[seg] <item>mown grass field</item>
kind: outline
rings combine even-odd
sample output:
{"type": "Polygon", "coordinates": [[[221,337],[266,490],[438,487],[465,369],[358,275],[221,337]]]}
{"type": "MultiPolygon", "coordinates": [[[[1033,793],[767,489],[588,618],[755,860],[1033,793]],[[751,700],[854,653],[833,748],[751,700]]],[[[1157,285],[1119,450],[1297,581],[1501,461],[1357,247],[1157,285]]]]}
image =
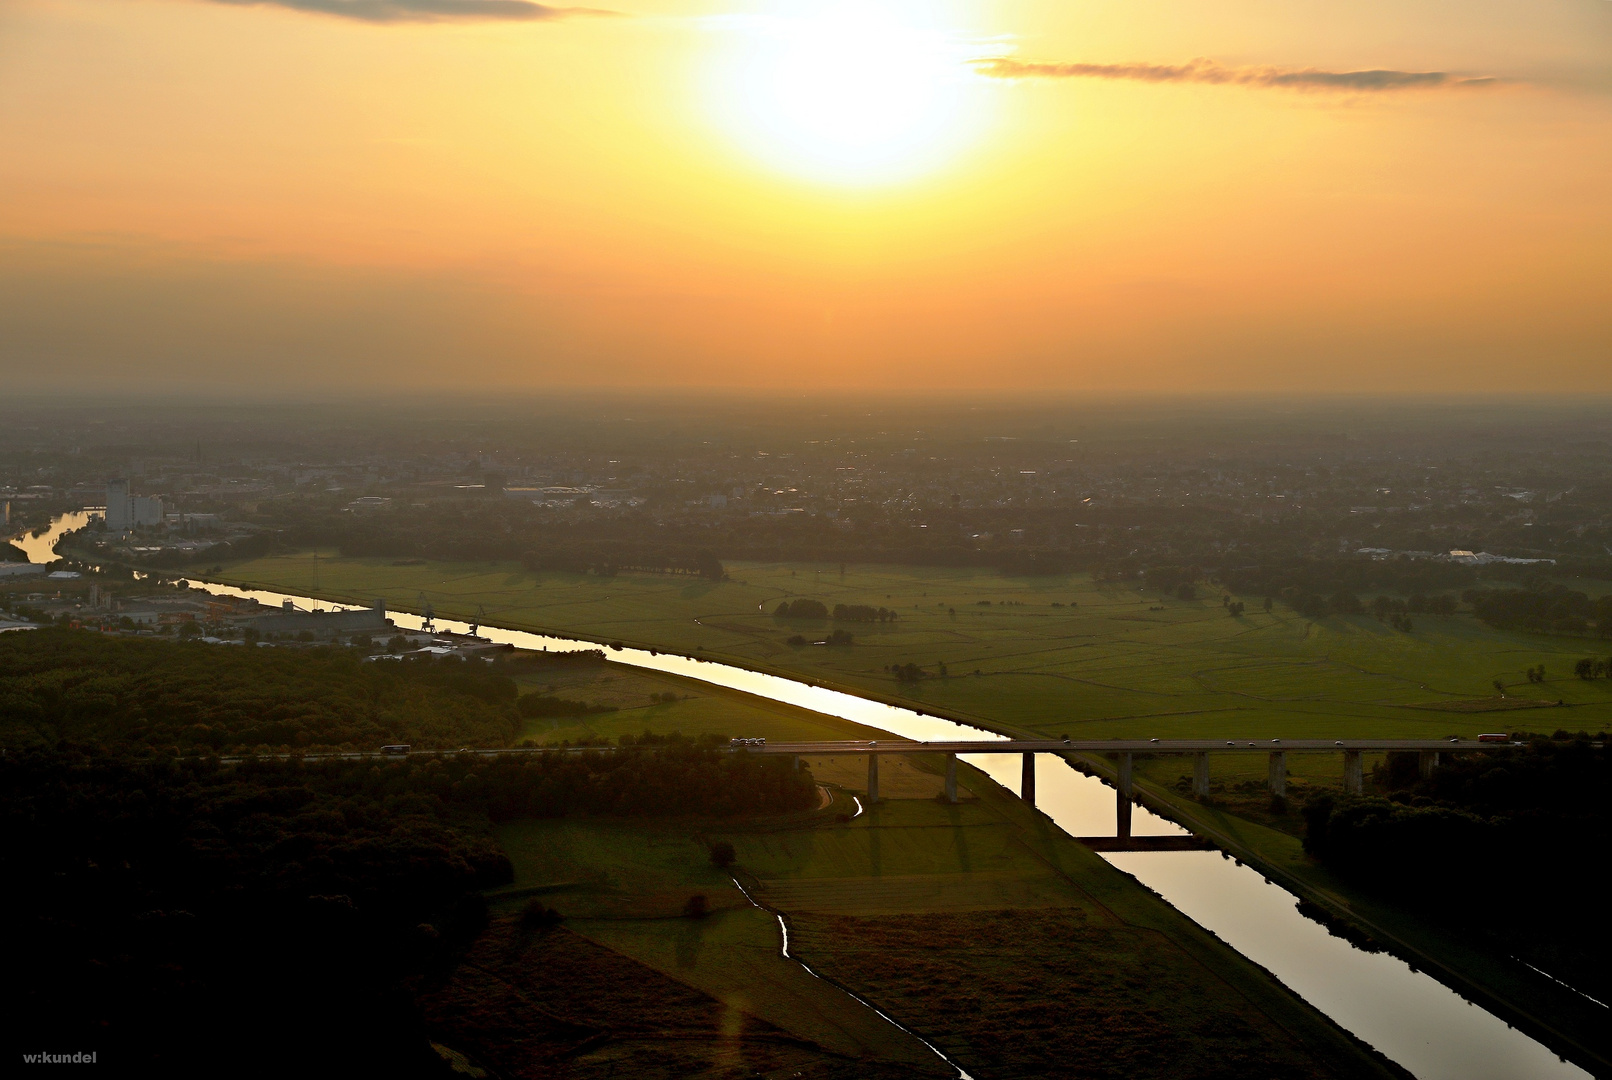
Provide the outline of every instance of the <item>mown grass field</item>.
{"type": "MultiPolygon", "coordinates": [[[[1270,614],[1260,610],[1263,597],[1239,597],[1250,611],[1238,619],[1227,615],[1218,596],[1187,602],[1080,575],[1022,578],[984,570],[888,567],[731,564],[724,584],[653,575],[590,576],[530,573],[512,564],[391,564],[388,560],[323,557],[318,559],[319,595],[356,602],[382,596],[395,608],[416,609],[422,593],[440,615],[473,616],[480,606],[499,625],[672,649],[827,681],[953,715],[1053,734],[1129,737],[1436,737],[1494,730],[1599,730],[1612,720],[1612,680],[1584,681],[1570,675],[1575,660],[1612,651],[1607,642],[1495,631],[1465,614],[1415,617],[1414,632],[1397,631],[1369,616],[1305,619],[1278,603],[1270,614]],[[769,613],[781,600],[795,597],[892,608],[901,615],[895,623],[845,625],[856,637],[852,646],[787,645],[793,635],[819,641],[840,623],[774,619],[769,613]],[[906,662],[921,665],[931,675],[914,684],[899,683],[888,668],[906,662]],[[1547,682],[1528,683],[1524,671],[1543,663],[1547,682]],[[1494,680],[1506,683],[1506,699],[1495,694],[1494,680]]],[[[234,564],[215,576],[223,582],[313,593],[314,560],[310,553],[234,564]]]]}

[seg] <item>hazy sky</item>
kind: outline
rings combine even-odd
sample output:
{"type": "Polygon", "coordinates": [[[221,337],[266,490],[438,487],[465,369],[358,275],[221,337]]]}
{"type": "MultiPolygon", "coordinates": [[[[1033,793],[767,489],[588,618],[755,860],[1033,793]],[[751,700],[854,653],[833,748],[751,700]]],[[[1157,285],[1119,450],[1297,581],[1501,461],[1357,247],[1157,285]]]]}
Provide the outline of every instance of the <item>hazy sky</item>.
{"type": "Polygon", "coordinates": [[[9,387],[329,390],[572,386],[877,387],[1167,391],[1612,391],[1612,1],[1596,0],[1067,0],[755,3],[606,0],[589,9],[489,0],[0,0],[0,371],[9,387]]]}

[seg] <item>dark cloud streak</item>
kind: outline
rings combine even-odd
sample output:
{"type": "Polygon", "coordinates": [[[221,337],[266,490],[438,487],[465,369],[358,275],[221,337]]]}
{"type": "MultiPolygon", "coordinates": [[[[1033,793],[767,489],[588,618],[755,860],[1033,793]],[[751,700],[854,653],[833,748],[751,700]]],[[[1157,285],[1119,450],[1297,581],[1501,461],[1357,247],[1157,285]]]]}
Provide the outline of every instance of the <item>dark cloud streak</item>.
{"type": "Polygon", "coordinates": [[[1201,57],[1183,65],[1163,65],[1139,63],[1106,64],[1024,61],[1007,58],[989,58],[973,61],[975,69],[989,77],[1003,79],[1085,78],[1163,83],[1194,83],[1290,89],[1378,92],[1404,90],[1473,87],[1496,84],[1496,78],[1461,76],[1443,72],[1415,72],[1391,70],[1367,70],[1336,72],[1313,69],[1286,69],[1274,67],[1229,67],[1201,57]]]}
{"type": "Polygon", "coordinates": [[[611,15],[617,13],[595,9],[555,7],[523,0],[212,0],[212,2],[237,6],[278,6],[302,12],[328,15],[377,24],[415,22],[525,21],[550,21],[585,15],[611,15]]]}

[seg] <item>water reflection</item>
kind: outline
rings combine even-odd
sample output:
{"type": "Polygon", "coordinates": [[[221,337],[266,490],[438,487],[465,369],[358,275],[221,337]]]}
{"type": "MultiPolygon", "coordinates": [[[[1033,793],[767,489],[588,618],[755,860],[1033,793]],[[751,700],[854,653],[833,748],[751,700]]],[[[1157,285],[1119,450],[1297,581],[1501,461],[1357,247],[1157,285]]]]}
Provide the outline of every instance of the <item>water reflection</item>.
{"type": "Polygon", "coordinates": [[[1247,867],[1239,867],[1216,852],[1142,853],[1107,854],[1107,859],[1168,899],[1174,906],[1277,975],[1283,983],[1348,1030],[1360,1035],[1422,1080],[1462,1080],[1589,1076],[1428,976],[1387,955],[1364,953],[1295,913],[1293,896],[1247,867]]]}
{"type": "MultiPolygon", "coordinates": [[[[1263,966],[1316,1008],[1423,1080],[1505,1080],[1590,1076],[1482,1009],[1388,954],[1361,952],[1297,912],[1294,897],[1246,866],[1239,866],[1215,852],[1113,853],[1104,856],[1238,951],[1263,966]]],[[[1004,736],[805,683],[687,657],[624,648],[608,652],[613,661],[694,678],[868,725],[911,739],[1000,739],[1004,736]]],[[[1055,755],[1041,754],[1037,761],[1037,804],[1055,823],[1072,835],[1113,834],[1115,792],[1100,781],[1075,771],[1055,755]]],[[[595,643],[482,626],[480,636],[522,648],[562,651],[601,647],[595,643]]],[[[961,755],[1001,784],[1017,793],[1021,777],[1019,755],[961,755]]],[[[316,603],[308,598],[194,581],[193,585],[219,595],[248,596],[275,607],[287,598],[307,609],[316,603]]],[[[1138,806],[1133,813],[1133,835],[1173,835],[1186,831],[1138,806]]],[[[404,629],[422,629],[422,618],[395,611],[392,619],[404,629]]],[[[437,619],[436,629],[467,633],[469,624],[437,619]]]]}
{"type": "Polygon", "coordinates": [[[30,563],[41,564],[57,561],[62,557],[55,552],[55,547],[62,537],[69,533],[85,527],[90,521],[103,517],[105,512],[98,510],[87,510],[62,514],[53,519],[48,528],[36,533],[26,533],[12,538],[10,542],[24,551],[30,563]]]}

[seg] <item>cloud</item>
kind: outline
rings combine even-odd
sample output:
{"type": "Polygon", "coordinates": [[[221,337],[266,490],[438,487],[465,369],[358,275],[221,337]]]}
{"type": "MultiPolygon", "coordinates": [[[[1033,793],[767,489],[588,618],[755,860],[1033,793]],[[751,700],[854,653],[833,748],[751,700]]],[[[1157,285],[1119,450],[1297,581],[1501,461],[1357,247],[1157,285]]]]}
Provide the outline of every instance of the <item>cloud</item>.
{"type": "Polygon", "coordinates": [[[1487,86],[1500,81],[1492,77],[1461,76],[1443,72],[1416,72],[1380,69],[1338,72],[1313,69],[1286,69],[1274,67],[1229,67],[1201,57],[1183,65],[1163,65],[1139,63],[1106,64],[1024,61],[1008,58],[983,58],[971,62],[982,75],[1003,79],[1059,78],[1087,78],[1165,83],[1178,82],[1237,85],[1300,90],[1325,90],[1373,92],[1487,86]]]}
{"type": "Polygon", "coordinates": [[[273,5],[309,13],[330,15],[371,23],[498,21],[551,21],[579,15],[611,15],[616,13],[597,9],[555,7],[524,0],[213,0],[213,2],[239,6],[273,5]]]}

